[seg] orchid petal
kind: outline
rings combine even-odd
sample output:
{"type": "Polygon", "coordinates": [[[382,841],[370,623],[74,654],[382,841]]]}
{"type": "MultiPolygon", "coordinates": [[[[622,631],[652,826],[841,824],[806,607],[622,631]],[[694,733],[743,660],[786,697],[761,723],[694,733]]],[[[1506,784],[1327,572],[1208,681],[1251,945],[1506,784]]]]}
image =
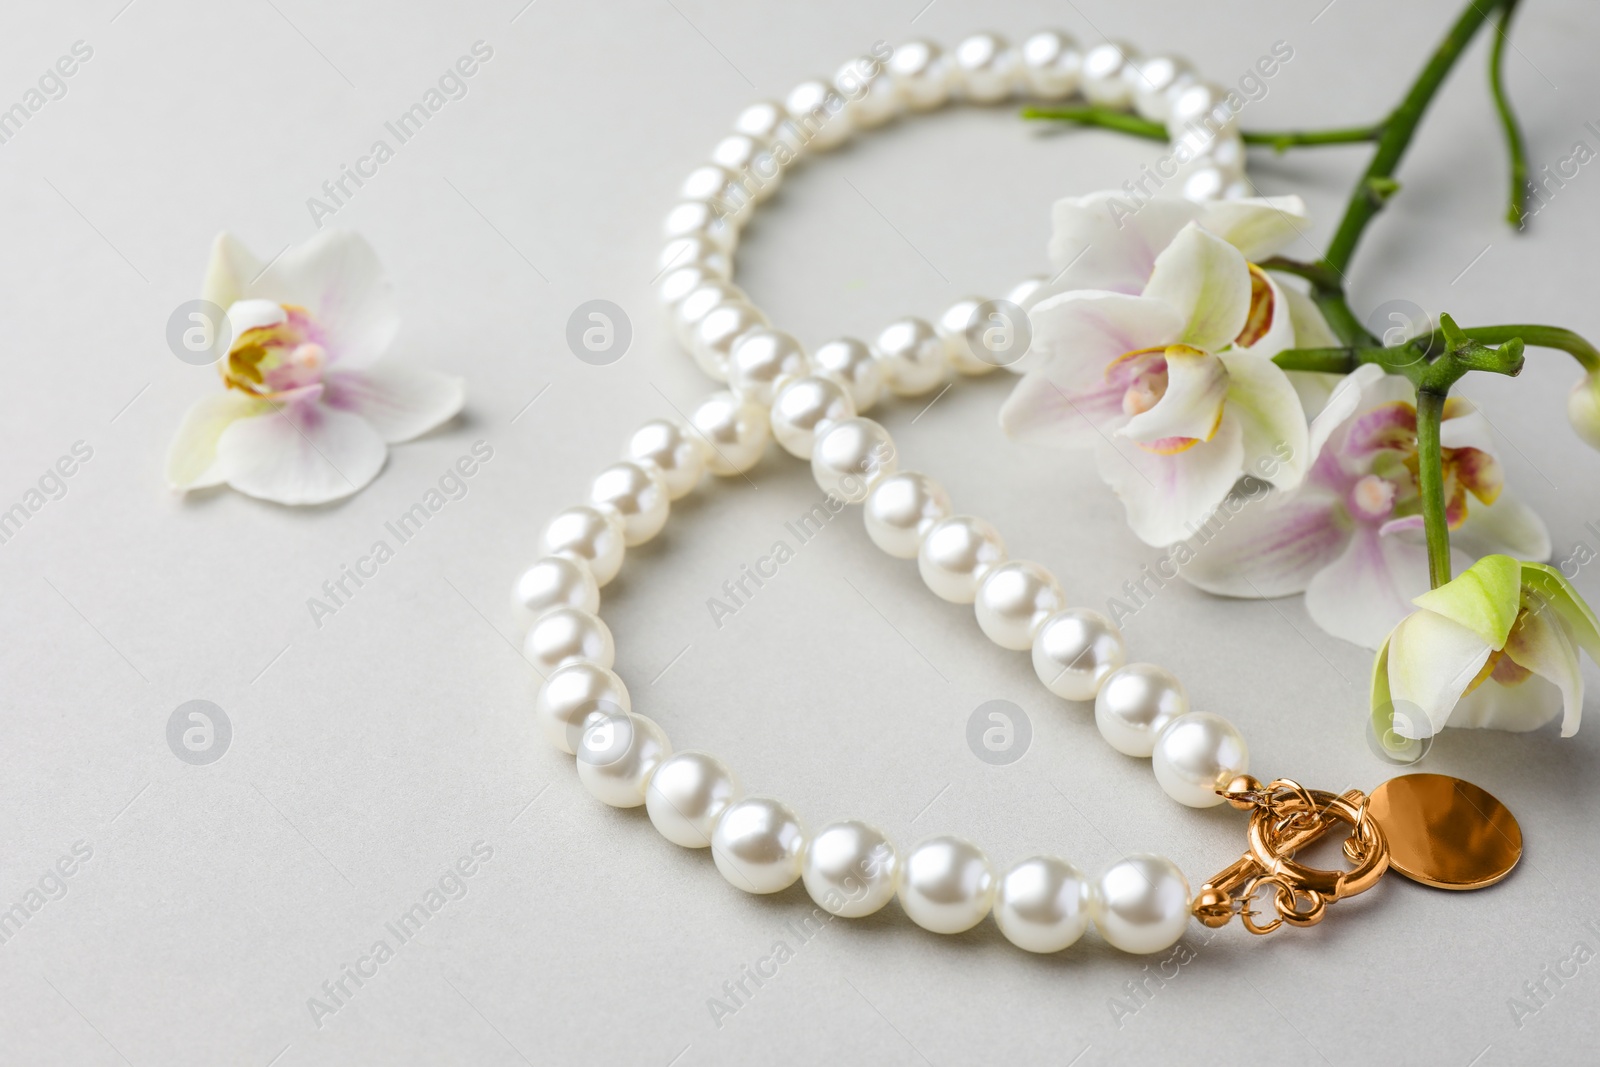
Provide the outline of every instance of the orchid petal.
{"type": "MultiPolygon", "coordinates": [[[[1491,677],[1463,696],[1450,713],[1445,725],[1461,728],[1489,728],[1517,732],[1525,732],[1539,728],[1563,711],[1564,694],[1560,688],[1539,675],[1532,675],[1517,684],[1505,685],[1491,677]]],[[[1563,728],[1563,736],[1569,736],[1563,728]]]]}
{"type": "Polygon", "coordinates": [[[1122,193],[1112,191],[1056,201],[1052,210],[1053,231],[1048,252],[1058,273],[1051,283],[1052,290],[1096,289],[1137,295],[1144,289],[1160,253],[1185,226],[1200,215],[1200,204],[1181,198],[1156,198],[1135,209],[1122,193]]]}
{"type": "Polygon", "coordinates": [[[1243,332],[1235,338],[1235,346],[1263,358],[1270,358],[1285,350],[1296,347],[1295,330],[1283,287],[1266,272],[1251,265],[1250,272],[1253,281],[1252,298],[1252,317],[1256,312],[1255,304],[1259,298],[1258,290],[1265,293],[1265,311],[1269,315],[1265,327],[1253,341],[1247,341],[1246,335],[1252,331],[1253,319],[1249,317],[1243,332]]]}
{"type": "Polygon", "coordinates": [[[288,315],[282,305],[269,300],[256,298],[239,300],[226,307],[230,336],[236,339],[249,330],[274,327],[287,321],[288,315]]]}
{"type": "Polygon", "coordinates": [[[384,464],[387,450],[381,435],[362,417],[327,407],[315,400],[305,399],[295,403],[274,406],[274,410],[232,423],[217,441],[217,455],[229,484],[248,495],[285,504],[319,504],[348,496],[372,481],[384,464]]]}
{"type": "Polygon", "coordinates": [[[1306,589],[1305,607],[1313,622],[1329,634],[1367,648],[1378,648],[1384,637],[1411,609],[1410,598],[1429,588],[1426,547],[1410,538],[1380,536],[1371,526],[1357,525],[1342,554],[1313,578],[1306,589]]]}
{"type": "Polygon", "coordinates": [[[1225,402],[1229,395],[1229,372],[1223,361],[1210,353],[1180,345],[1167,347],[1164,354],[1167,374],[1167,390],[1152,408],[1131,417],[1118,433],[1140,443],[1150,445],[1167,438],[1185,438],[1205,441],[1214,436],[1221,420],[1225,402]]]}
{"type": "Polygon", "coordinates": [[[1310,423],[1308,437],[1308,451],[1311,461],[1315,461],[1336,429],[1348,422],[1359,408],[1368,389],[1385,376],[1384,368],[1370,363],[1361,366],[1339,381],[1322,410],[1310,423]]]}
{"type": "MultiPolygon", "coordinates": [[[[1441,446],[1447,449],[1475,449],[1493,456],[1499,452],[1494,443],[1492,428],[1485,417],[1474,408],[1467,406],[1451,414],[1448,409],[1440,427],[1441,446]]],[[[1457,398],[1451,397],[1449,402],[1454,403],[1457,398]]]]}
{"type": "Polygon", "coordinates": [[[1427,718],[1434,732],[1443,727],[1468,687],[1474,682],[1493,650],[1472,630],[1431,611],[1419,610],[1409,615],[1394,628],[1388,643],[1388,679],[1391,696],[1396,704],[1403,702],[1416,706],[1427,718]]]}
{"type": "Polygon", "coordinates": [[[1554,684],[1561,692],[1563,713],[1561,735],[1566,738],[1576,733],[1582,713],[1584,686],[1577,647],[1571,630],[1554,609],[1552,603],[1536,593],[1529,591],[1527,609],[1520,613],[1505,646],[1506,655],[1515,663],[1554,684]]]}
{"type": "Polygon", "coordinates": [[[1304,232],[1310,225],[1310,218],[1304,201],[1298,195],[1267,198],[1248,198],[1215,201],[1205,204],[1199,219],[1201,225],[1236,247],[1247,260],[1258,262],[1283,251],[1301,239],[1304,232]]]}
{"type": "Polygon", "coordinates": [[[1521,564],[1506,555],[1490,555],[1479,560],[1452,580],[1415,598],[1413,602],[1419,607],[1451,620],[1473,632],[1492,649],[1503,648],[1521,606],[1521,564]]]}
{"type": "Polygon", "coordinates": [[[237,420],[258,414],[269,406],[265,402],[232,389],[198,399],[186,412],[167,454],[165,472],[167,482],[174,489],[183,490],[205,488],[219,484],[226,479],[217,458],[217,441],[224,431],[237,420]]]}
{"type": "Polygon", "coordinates": [[[1503,494],[1493,504],[1477,506],[1471,509],[1461,527],[1453,533],[1453,542],[1475,558],[1499,552],[1522,560],[1542,561],[1549,558],[1553,550],[1550,534],[1542,518],[1530,507],[1511,496],[1503,494]]]}
{"type": "Polygon", "coordinates": [[[306,308],[325,331],[329,358],[347,369],[358,369],[373,362],[388,348],[398,330],[398,317],[392,287],[385,278],[375,252],[362,237],[345,230],[325,230],[284,252],[251,286],[248,295],[306,308]]]}
{"type": "Polygon", "coordinates": [[[1268,359],[1249,351],[1225,351],[1219,358],[1227,368],[1228,382],[1227,408],[1231,416],[1239,419],[1243,433],[1243,460],[1245,471],[1281,489],[1293,489],[1303,480],[1311,458],[1307,421],[1296,394],[1284,371],[1268,359]]]}
{"type": "Polygon", "coordinates": [[[1178,341],[1206,351],[1217,351],[1231,343],[1244,327],[1250,308],[1251,284],[1247,261],[1232,245],[1192,223],[1187,224],[1158,257],[1143,296],[1169,303],[1187,322],[1178,341]]]}
{"type": "MultiPolygon", "coordinates": [[[[1340,341],[1329,326],[1320,309],[1308,295],[1292,285],[1280,283],[1279,291],[1289,312],[1294,335],[1294,348],[1324,348],[1339,347],[1340,341]]],[[[1247,259],[1255,258],[1247,254],[1247,259]]]]}
{"type": "Polygon", "coordinates": [[[1098,472],[1124,503],[1130,528],[1146,544],[1163,547],[1185,539],[1198,530],[1231,490],[1240,475],[1243,449],[1239,424],[1226,416],[1213,439],[1176,454],[1154,454],[1123,438],[1103,439],[1095,446],[1098,472]]]}
{"type": "Polygon", "coordinates": [[[461,379],[429,371],[380,362],[368,370],[332,372],[326,378],[324,400],[329,407],[353,413],[367,419],[387,443],[403,442],[423,434],[456,415],[464,405],[464,385],[461,379]]]}
{"type": "Polygon", "coordinates": [[[1427,748],[1417,742],[1433,734],[1431,722],[1425,731],[1419,722],[1415,722],[1405,707],[1397,706],[1393,700],[1389,682],[1389,641],[1386,637],[1376,656],[1371,679],[1371,726],[1377,739],[1388,755],[1402,762],[1415,762],[1425,754],[1427,748]]]}
{"type": "Polygon", "coordinates": [[[1574,639],[1593,661],[1600,664],[1600,621],[1572,584],[1558,569],[1542,563],[1524,561],[1521,566],[1523,585],[1544,599],[1568,626],[1574,639]]]}
{"type": "Polygon", "coordinates": [[[206,273],[201,288],[201,297],[224,309],[243,298],[252,281],[260,274],[262,265],[238,240],[229,233],[218,233],[213,242],[206,273]]]}
{"type": "Polygon", "coordinates": [[[1188,543],[1195,554],[1179,571],[1192,585],[1215,595],[1245,598],[1274,598],[1303,592],[1318,572],[1338,558],[1350,537],[1349,525],[1340,514],[1338,496],[1324,490],[1308,489],[1287,495],[1273,492],[1230,515],[1231,500],[1188,543]]]}

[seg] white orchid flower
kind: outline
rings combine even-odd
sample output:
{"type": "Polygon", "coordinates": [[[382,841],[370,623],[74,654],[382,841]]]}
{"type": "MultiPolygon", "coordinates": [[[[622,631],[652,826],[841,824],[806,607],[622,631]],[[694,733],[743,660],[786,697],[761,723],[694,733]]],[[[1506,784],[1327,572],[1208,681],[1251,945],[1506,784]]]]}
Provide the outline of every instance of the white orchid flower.
{"type": "Polygon", "coordinates": [[[1561,736],[1572,736],[1578,729],[1584,699],[1579,650],[1600,662],[1600,621],[1559,570],[1542,564],[1521,562],[1504,555],[1490,555],[1445,585],[1415,598],[1416,609],[1396,626],[1376,658],[1371,703],[1377,732],[1392,747],[1432,735],[1444,726],[1490,728],[1517,731],[1534,730],[1561,714],[1561,736]]]}
{"type": "MultiPolygon", "coordinates": [[[[1299,488],[1291,492],[1271,491],[1192,543],[1193,557],[1180,571],[1188,581],[1213,594],[1247,598],[1284,596],[1304,592],[1307,612],[1318,626],[1332,635],[1375,650],[1428,586],[1427,550],[1422,535],[1414,395],[1408,381],[1369,363],[1343,379],[1310,427],[1309,472],[1299,488]]],[[[1454,552],[1458,569],[1484,553],[1507,552],[1523,558],[1548,559],[1552,544],[1546,525],[1530,508],[1502,492],[1503,475],[1485,419],[1468,401],[1452,397],[1446,404],[1441,429],[1447,518],[1460,551],[1454,552]]]]}
{"type": "Polygon", "coordinates": [[[215,240],[201,296],[226,311],[232,346],[218,364],[225,391],[197,401],[187,413],[169,449],[165,473],[170,486],[183,491],[226,483],[248,495],[285,504],[319,504],[350,495],[368,484],[384,465],[389,444],[410,440],[452,418],[464,404],[461,379],[380,361],[398,330],[394,295],[369,244],[349,231],[328,230],[263,265],[232,236],[223,233],[215,240]]]}
{"type": "Polygon", "coordinates": [[[1293,385],[1270,358],[1293,343],[1293,329],[1277,285],[1227,241],[1189,221],[1159,254],[1139,296],[1105,290],[1065,292],[1044,300],[1031,311],[1035,368],[1024,377],[1001,410],[1001,425],[1016,439],[1065,447],[1093,447],[1099,471],[1124,502],[1131,528],[1146,544],[1167,545],[1185,539],[1208,518],[1245,472],[1288,490],[1300,482],[1307,466],[1307,421],[1293,385]]]}

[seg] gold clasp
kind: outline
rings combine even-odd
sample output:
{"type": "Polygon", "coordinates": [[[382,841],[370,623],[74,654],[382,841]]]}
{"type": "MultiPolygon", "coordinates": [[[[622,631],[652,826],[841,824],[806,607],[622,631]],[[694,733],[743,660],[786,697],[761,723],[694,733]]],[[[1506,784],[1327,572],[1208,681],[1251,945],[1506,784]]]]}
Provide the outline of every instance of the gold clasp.
{"type": "Polygon", "coordinates": [[[1222,927],[1236,913],[1250,933],[1267,934],[1283,925],[1310,926],[1322,921],[1328,904],[1358,894],[1371,887],[1389,866],[1389,850],[1382,830],[1368,812],[1368,796],[1356,789],[1340,795],[1305,788],[1292,780],[1278,779],[1265,786],[1251,776],[1240,776],[1219,792],[1236,808],[1252,811],[1248,830],[1249,850],[1203,886],[1191,905],[1196,918],[1209,927],[1222,927]],[[1350,829],[1342,851],[1356,866],[1348,871],[1327,871],[1296,863],[1293,854],[1342,824],[1350,829]],[[1271,887],[1273,920],[1258,924],[1252,902],[1259,892],[1271,887]]]}

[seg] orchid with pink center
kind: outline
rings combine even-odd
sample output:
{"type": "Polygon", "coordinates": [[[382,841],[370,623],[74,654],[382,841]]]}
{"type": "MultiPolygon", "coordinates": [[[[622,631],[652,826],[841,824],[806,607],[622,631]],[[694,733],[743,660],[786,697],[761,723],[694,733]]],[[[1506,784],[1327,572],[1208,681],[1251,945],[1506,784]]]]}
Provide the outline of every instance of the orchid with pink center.
{"type": "Polygon", "coordinates": [[[1191,221],[1161,250],[1139,295],[1103,290],[1072,291],[1046,298],[1031,311],[1033,340],[1028,357],[1034,364],[1001,410],[1001,425],[1015,439],[1064,447],[1093,447],[1100,473],[1123,500],[1131,528],[1146,544],[1167,545],[1184,539],[1208,519],[1243,474],[1251,473],[1286,490],[1298,485],[1305,472],[1308,425],[1293,384],[1270,357],[1294,343],[1294,329],[1278,286],[1228,242],[1191,221]]]}
{"type": "Polygon", "coordinates": [[[380,360],[398,331],[393,292],[368,242],[347,231],[329,230],[263,265],[228,233],[216,238],[201,296],[226,311],[231,347],[217,365],[226,391],[198,400],[188,411],[169,449],[166,478],[175,489],[188,490],[226,483],[249,495],[285,504],[320,504],[347,496],[367,485],[384,466],[388,445],[412,439],[455,416],[464,404],[461,380],[380,360]]]}
{"type": "Polygon", "coordinates": [[[1580,667],[1580,649],[1600,663],[1600,622],[1558,569],[1491,554],[1451,581],[1415,599],[1417,609],[1395,626],[1375,660],[1372,697],[1374,725],[1390,750],[1405,751],[1407,741],[1429,737],[1445,726],[1491,728],[1518,731],[1534,730],[1561,714],[1561,736],[1574,735],[1582,713],[1584,685],[1580,667]]]}
{"type": "MultiPolygon", "coordinates": [[[[1368,363],[1344,379],[1310,427],[1310,471],[1295,492],[1273,491],[1231,517],[1195,551],[1182,573],[1192,584],[1218,595],[1265,599],[1305,592],[1308,614],[1325,632],[1374,649],[1430,585],[1417,476],[1416,412],[1409,383],[1368,363]]],[[[1500,551],[1543,560],[1552,546],[1544,522],[1530,509],[1502,492],[1503,476],[1485,420],[1468,401],[1454,397],[1446,403],[1441,432],[1447,521],[1455,535],[1459,566],[1481,554],[1500,551]]]]}

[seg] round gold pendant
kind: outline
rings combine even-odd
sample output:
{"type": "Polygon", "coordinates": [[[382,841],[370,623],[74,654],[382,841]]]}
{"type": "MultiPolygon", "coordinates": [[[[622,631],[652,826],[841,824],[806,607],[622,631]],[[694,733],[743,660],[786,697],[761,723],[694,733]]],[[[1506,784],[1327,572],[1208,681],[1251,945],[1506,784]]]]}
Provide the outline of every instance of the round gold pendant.
{"type": "Polygon", "coordinates": [[[1476,889],[1493,885],[1509,875],[1522,855],[1522,835],[1516,819],[1500,801],[1476,785],[1446,775],[1419,773],[1394,778],[1378,786],[1370,795],[1369,810],[1388,840],[1391,868],[1411,879],[1433,887],[1454,890],[1476,889]]]}

